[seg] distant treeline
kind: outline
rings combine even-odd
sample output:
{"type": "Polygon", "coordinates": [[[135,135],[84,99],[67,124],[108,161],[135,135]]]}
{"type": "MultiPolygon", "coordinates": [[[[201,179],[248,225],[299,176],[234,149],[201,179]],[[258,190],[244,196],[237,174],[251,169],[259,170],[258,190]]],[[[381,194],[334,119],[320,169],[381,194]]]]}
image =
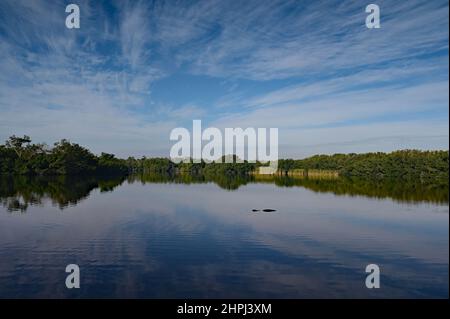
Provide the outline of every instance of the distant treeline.
{"type": "MultiPolygon", "coordinates": [[[[206,163],[202,161],[198,163],[175,163],[166,158],[134,158],[122,159],[116,158],[113,154],[103,153],[98,157],[87,149],[77,144],[65,140],[55,143],[52,148],[44,144],[33,144],[28,136],[19,137],[13,136],[8,139],[4,145],[0,145],[0,174],[19,175],[73,175],[96,174],[117,174],[126,175],[132,173],[191,174],[237,176],[256,173],[263,164],[259,163],[206,163]]],[[[299,171],[306,175],[310,171],[317,171],[336,172],[339,176],[379,179],[390,178],[413,179],[420,182],[429,183],[448,183],[449,161],[449,151],[433,151],[403,150],[390,153],[345,154],[325,155],[318,155],[299,160],[289,159],[278,160],[278,174],[285,175],[299,171]]]]}
{"type": "Polygon", "coordinates": [[[202,160],[196,164],[192,160],[182,163],[175,163],[166,158],[146,158],[138,159],[128,158],[127,161],[128,166],[135,172],[152,173],[168,173],[170,174],[217,175],[236,176],[249,174],[257,171],[257,168],[263,164],[259,163],[249,163],[245,161],[242,163],[236,163],[236,156],[233,156],[233,163],[225,163],[225,155],[221,160],[216,163],[207,163],[202,160]]]}
{"type": "Polygon", "coordinates": [[[352,154],[318,155],[299,160],[288,159],[279,161],[279,170],[287,175],[289,171],[300,170],[316,170],[337,171],[340,176],[355,177],[362,177],[376,179],[390,178],[397,179],[414,179],[423,182],[436,181],[448,183],[449,173],[449,151],[430,151],[408,150],[402,150],[389,153],[376,152],[378,153],[352,154]]]}
{"type": "Polygon", "coordinates": [[[6,141],[5,145],[0,145],[0,173],[14,175],[81,175],[104,174],[128,174],[128,169],[125,161],[117,158],[112,154],[103,153],[99,156],[96,156],[87,149],[77,144],[65,140],[55,143],[52,148],[44,144],[32,144],[30,137],[26,136],[20,137],[12,136],[6,141]]]}

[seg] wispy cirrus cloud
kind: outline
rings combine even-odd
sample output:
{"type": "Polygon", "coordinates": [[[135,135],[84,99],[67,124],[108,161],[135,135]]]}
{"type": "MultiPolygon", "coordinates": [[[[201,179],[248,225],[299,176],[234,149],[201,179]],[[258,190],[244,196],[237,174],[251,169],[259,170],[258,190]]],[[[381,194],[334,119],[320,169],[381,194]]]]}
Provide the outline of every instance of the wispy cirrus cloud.
{"type": "Polygon", "coordinates": [[[388,150],[409,147],[448,148],[448,2],[416,0],[405,2],[380,0],[382,29],[369,30],[364,26],[366,2],[360,1],[296,1],[292,0],[228,1],[120,1],[104,2],[81,0],[77,2],[82,10],[81,30],[69,30],[64,28],[66,1],[20,1],[4,0],[0,4],[0,140],[12,134],[29,134],[39,141],[51,142],[61,138],[68,138],[86,145],[96,151],[108,151],[123,155],[169,155],[169,130],[199,118],[212,125],[234,127],[280,127],[281,155],[300,156],[316,152],[388,150]]]}
{"type": "Polygon", "coordinates": [[[257,3],[250,1],[244,3],[215,1],[208,11],[197,8],[202,14],[182,23],[189,30],[191,25],[212,27],[210,21],[215,21],[213,33],[206,27],[202,29],[211,36],[200,51],[197,41],[176,55],[181,61],[190,61],[194,71],[217,76],[228,76],[258,80],[280,79],[295,76],[309,76],[323,73],[327,74],[348,68],[363,67],[419,56],[425,53],[448,49],[448,16],[445,8],[449,6],[443,1],[428,2],[424,1],[404,2],[378,1],[383,13],[383,27],[379,30],[367,30],[364,25],[366,14],[364,9],[367,3],[360,1],[331,2],[327,1],[261,1],[257,3]]]}
{"type": "Polygon", "coordinates": [[[1,5],[2,20],[0,26],[3,41],[0,45],[1,58],[0,113],[0,134],[4,139],[11,134],[29,134],[38,140],[50,142],[66,138],[89,145],[96,151],[108,150],[116,153],[120,144],[119,155],[139,155],[164,151],[166,143],[161,137],[162,133],[168,134],[175,124],[171,121],[161,122],[157,119],[147,122],[142,120],[134,113],[134,109],[144,107],[150,94],[151,83],[163,75],[163,71],[145,63],[148,56],[144,53],[145,33],[138,24],[145,20],[134,20],[141,17],[139,4],[123,6],[120,11],[123,16],[118,26],[111,27],[113,21],[101,8],[86,1],[79,3],[82,14],[82,26],[80,30],[67,30],[64,25],[65,17],[65,6],[63,1],[27,1],[7,2],[1,5]]]}

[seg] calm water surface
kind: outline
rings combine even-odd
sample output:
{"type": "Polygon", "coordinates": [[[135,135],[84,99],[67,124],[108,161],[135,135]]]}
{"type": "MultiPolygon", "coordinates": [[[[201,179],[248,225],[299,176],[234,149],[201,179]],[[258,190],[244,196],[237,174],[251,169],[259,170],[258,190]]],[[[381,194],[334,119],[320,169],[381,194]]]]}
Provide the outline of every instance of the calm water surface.
{"type": "Polygon", "coordinates": [[[2,178],[0,184],[0,298],[32,297],[55,298],[117,297],[128,298],[270,298],[403,297],[422,298],[437,297],[448,298],[449,234],[448,188],[421,188],[394,183],[382,185],[365,182],[277,179],[229,179],[221,180],[148,177],[127,179],[52,179],[2,178]],[[381,288],[369,290],[365,286],[365,266],[374,263],[380,266],[381,272],[381,288]],[[74,263],[81,268],[81,288],[68,290],[65,286],[65,266],[74,263]],[[262,209],[275,209],[264,213],[262,209]]]}

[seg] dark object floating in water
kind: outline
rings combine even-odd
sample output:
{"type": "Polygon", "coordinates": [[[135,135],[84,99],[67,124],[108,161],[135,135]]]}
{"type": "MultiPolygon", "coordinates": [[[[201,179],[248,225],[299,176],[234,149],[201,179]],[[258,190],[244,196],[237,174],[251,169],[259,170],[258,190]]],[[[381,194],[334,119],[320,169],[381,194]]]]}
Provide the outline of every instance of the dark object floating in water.
{"type": "Polygon", "coordinates": [[[261,209],[263,210],[256,209],[252,209],[252,212],[261,212],[259,211],[266,212],[276,212],[276,210],[274,209],[261,209]]]}
{"type": "Polygon", "coordinates": [[[259,212],[261,210],[257,209],[252,209],[252,212],[259,212]]]}

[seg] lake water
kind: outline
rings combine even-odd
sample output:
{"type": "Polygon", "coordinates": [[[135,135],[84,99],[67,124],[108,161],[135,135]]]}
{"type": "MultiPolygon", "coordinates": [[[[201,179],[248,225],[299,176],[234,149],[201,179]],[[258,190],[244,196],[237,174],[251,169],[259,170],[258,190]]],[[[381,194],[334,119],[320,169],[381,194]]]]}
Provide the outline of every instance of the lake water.
{"type": "Polygon", "coordinates": [[[420,298],[449,298],[449,220],[448,187],[423,187],[396,181],[382,184],[361,181],[285,179],[281,178],[207,178],[147,176],[124,179],[118,178],[49,179],[1,178],[0,186],[0,297],[81,298],[95,297],[150,298],[359,298],[405,297],[420,298]],[[380,289],[368,289],[365,285],[367,264],[377,264],[381,272],[380,289]],[[67,264],[78,264],[81,274],[81,289],[66,289],[67,264]],[[267,213],[263,209],[276,210],[267,213]]]}

